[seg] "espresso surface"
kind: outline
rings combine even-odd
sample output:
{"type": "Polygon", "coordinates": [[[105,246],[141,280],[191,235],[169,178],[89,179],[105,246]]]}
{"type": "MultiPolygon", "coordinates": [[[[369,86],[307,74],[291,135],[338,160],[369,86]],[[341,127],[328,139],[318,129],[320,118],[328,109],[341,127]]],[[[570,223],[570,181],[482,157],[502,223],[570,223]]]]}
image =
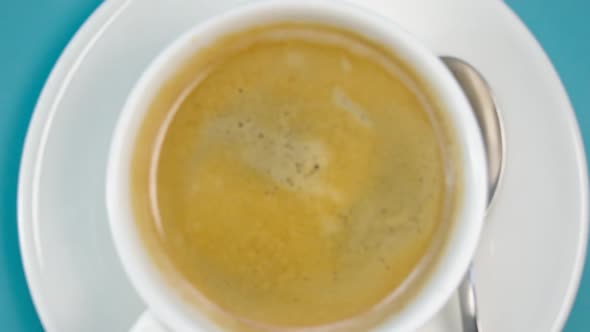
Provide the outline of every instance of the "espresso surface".
{"type": "Polygon", "coordinates": [[[136,212],[154,255],[166,259],[185,282],[223,310],[244,318],[274,325],[305,326],[324,324],[352,317],[376,305],[398,288],[426,255],[445,210],[445,162],[426,98],[420,94],[411,78],[394,58],[361,39],[343,32],[304,25],[282,25],[252,31],[230,41],[220,42],[207,51],[181,74],[190,79],[190,86],[181,91],[172,82],[158,98],[175,102],[154,102],[151,125],[149,119],[138,146],[150,147],[150,158],[139,152],[134,165],[135,179],[136,212]]]}

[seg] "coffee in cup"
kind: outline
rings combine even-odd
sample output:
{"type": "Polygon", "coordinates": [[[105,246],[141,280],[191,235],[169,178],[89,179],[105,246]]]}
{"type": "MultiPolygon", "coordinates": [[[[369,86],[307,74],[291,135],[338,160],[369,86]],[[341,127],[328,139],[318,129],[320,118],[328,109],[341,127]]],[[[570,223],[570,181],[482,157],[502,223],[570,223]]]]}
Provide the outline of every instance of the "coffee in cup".
{"type": "Polygon", "coordinates": [[[451,135],[439,119],[443,116],[414,73],[392,53],[354,33],[317,24],[277,24],[254,28],[224,37],[191,57],[155,96],[136,144],[131,185],[135,219],[152,255],[169,266],[166,271],[228,313],[264,324],[294,327],[323,325],[349,319],[371,309],[397,290],[430,254],[449,217],[456,193],[446,180],[456,163],[447,152],[451,135]]]}
{"type": "Polygon", "coordinates": [[[205,321],[232,330],[365,330],[379,326],[414,327],[445,301],[464,271],[475,247],[481,221],[485,203],[485,169],[480,137],[464,96],[443,65],[400,31],[392,30],[396,37],[384,37],[386,23],[370,20],[368,14],[330,4],[274,2],[284,9],[283,19],[270,4],[254,5],[249,13],[234,13],[211,25],[191,33],[157,59],[134,90],[118,128],[113,145],[109,181],[111,223],[118,250],[128,274],[144,298],[171,326],[193,327],[205,321]],[[191,52],[191,41],[201,45],[191,52]],[[218,30],[214,37],[203,33],[218,30]]]}

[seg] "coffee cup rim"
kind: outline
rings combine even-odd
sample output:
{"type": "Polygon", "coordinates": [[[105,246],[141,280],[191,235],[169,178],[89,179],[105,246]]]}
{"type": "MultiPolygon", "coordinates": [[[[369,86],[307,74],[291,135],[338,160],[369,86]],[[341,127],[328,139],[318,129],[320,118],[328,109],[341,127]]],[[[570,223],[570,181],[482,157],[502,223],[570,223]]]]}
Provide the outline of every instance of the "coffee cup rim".
{"type": "Polygon", "coordinates": [[[158,55],[141,76],[129,96],[120,116],[113,135],[107,168],[106,198],[110,227],[116,249],[125,271],[132,284],[153,313],[167,325],[178,331],[202,329],[215,332],[220,328],[204,315],[197,315],[171,291],[157,271],[155,265],[147,254],[133,219],[130,198],[130,186],[131,158],[135,140],[147,111],[149,103],[161,85],[183,62],[190,55],[209,45],[220,37],[252,27],[288,21],[316,23],[350,30],[379,43],[392,51],[433,89],[456,134],[462,169],[462,201],[457,208],[455,220],[447,237],[447,243],[425,285],[400,311],[379,324],[375,331],[412,331],[418,328],[442,308],[459,284],[474,255],[482,227],[487,199],[486,168],[484,150],[480,132],[468,101],[453,76],[435,54],[407,32],[390,20],[352,4],[334,1],[292,0],[266,0],[242,5],[194,26],[184,33],[158,55]]]}

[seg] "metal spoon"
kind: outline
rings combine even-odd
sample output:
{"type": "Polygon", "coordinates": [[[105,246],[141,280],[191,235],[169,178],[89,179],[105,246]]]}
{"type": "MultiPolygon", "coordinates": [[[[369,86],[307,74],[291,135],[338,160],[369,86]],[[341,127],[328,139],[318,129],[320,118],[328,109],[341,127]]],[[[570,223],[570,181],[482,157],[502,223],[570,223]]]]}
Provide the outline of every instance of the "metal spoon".
{"type": "MultiPolygon", "coordinates": [[[[445,56],[440,58],[446,65],[459,83],[471,105],[482,134],[488,167],[488,211],[491,204],[502,173],[504,158],[504,139],[502,126],[497,106],[494,100],[491,89],[483,77],[474,67],[462,60],[452,57],[445,56]]],[[[463,332],[479,332],[475,286],[472,277],[472,268],[471,265],[459,287],[458,291],[462,320],[463,332]]]]}

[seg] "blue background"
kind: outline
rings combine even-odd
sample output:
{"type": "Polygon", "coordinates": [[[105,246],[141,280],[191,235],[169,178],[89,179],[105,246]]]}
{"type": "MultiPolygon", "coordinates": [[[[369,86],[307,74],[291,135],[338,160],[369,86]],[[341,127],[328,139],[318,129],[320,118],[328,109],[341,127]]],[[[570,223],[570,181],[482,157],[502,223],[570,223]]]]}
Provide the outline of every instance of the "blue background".
{"type": "MultiPolygon", "coordinates": [[[[96,0],[0,0],[0,251],[0,330],[5,331],[43,331],[33,307],[23,274],[18,245],[16,211],[16,196],[18,171],[23,142],[30,117],[39,94],[52,67],[69,40],[84,21],[102,1],[96,0]]],[[[590,0],[506,0],[538,38],[556,67],[567,89],[576,111],[588,153],[590,145],[590,36],[590,24],[587,20],[590,12],[590,0]]],[[[587,263],[582,283],[574,308],[564,331],[569,332],[581,332],[590,331],[590,298],[590,267],[587,263]]]]}

